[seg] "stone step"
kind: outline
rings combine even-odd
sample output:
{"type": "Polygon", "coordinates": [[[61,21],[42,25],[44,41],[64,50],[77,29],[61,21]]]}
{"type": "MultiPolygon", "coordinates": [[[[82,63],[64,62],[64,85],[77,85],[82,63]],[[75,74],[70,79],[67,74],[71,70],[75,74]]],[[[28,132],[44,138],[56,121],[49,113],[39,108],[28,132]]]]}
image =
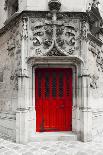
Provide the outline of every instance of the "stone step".
{"type": "Polygon", "coordinates": [[[42,132],[40,133],[35,133],[31,136],[30,141],[35,141],[33,142],[40,141],[77,141],[77,135],[75,133],[71,132],[42,132]]]}

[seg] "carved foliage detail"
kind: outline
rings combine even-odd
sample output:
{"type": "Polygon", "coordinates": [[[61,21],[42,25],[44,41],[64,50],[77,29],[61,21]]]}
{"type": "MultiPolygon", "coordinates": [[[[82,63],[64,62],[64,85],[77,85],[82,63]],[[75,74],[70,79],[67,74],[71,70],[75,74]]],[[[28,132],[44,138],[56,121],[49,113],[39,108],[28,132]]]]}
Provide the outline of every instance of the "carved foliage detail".
{"type": "Polygon", "coordinates": [[[53,47],[52,50],[51,50],[45,55],[48,56],[65,56],[65,54],[59,51],[58,51],[56,47],[53,47]]]}
{"type": "Polygon", "coordinates": [[[30,36],[30,48],[32,52],[33,55],[37,56],[41,55],[45,55],[52,47],[53,49],[54,44],[61,50],[65,51],[66,55],[74,54],[73,53],[76,48],[75,49],[76,41],[76,32],[75,23],[74,25],[72,20],[71,22],[66,21],[68,22],[59,21],[47,20],[44,18],[31,18],[30,21],[30,27],[31,31],[30,36]]]}
{"type": "Polygon", "coordinates": [[[18,76],[16,72],[11,72],[10,80],[11,84],[12,85],[14,90],[18,90],[18,76]]]}
{"type": "Polygon", "coordinates": [[[28,19],[27,17],[23,17],[22,22],[22,30],[21,39],[22,39],[26,40],[28,37],[28,28],[27,30],[28,24],[27,26],[28,22],[27,23],[28,19]]]}
{"type": "Polygon", "coordinates": [[[89,51],[91,51],[93,55],[96,59],[96,66],[98,67],[98,71],[102,71],[103,73],[103,51],[98,47],[97,46],[94,42],[90,41],[89,44],[89,51]]]}
{"type": "Polygon", "coordinates": [[[86,40],[87,40],[87,36],[88,30],[86,21],[82,21],[81,28],[81,39],[86,40]]]}
{"type": "Polygon", "coordinates": [[[10,83],[12,87],[13,90],[17,90],[18,88],[18,77],[21,73],[21,33],[20,33],[21,31],[19,25],[19,23],[13,27],[8,33],[10,34],[10,37],[8,38],[7,45],[8,59],[7,57],[8,62],[6,65],[5,63],[5,67],[7,67],[8,63],[9,65],[8,71],[9,70],[10,72],[10,83]],[[11,63],[9,64],[9,61],[11,63]]]}
{"type": "Polygon", "coordinates": [[[45,23],[45,20],[42,19],[38,21],[31,19],[31,29],[32,33],[30,39],[32,41],[31,50],[34,50],[36,55],[41,55],[42,53],[41,49],[47,50],[48,49],[49,49],[52,44],[53,38],[52,40],[53,36],[53,25],[50,23],[45,23]]]}
{"type": "Polygon", "coordinates": [[[74,27],[69,25],[68,23],[68,25],[64,25],[62,26],[58,25],[56,31],[56,40],[59,47],[66,50],[68,53],[69,54],[73,54],[73,53],[75,50],[75,35],[76,31],[74,27]]]}
{"type": "Polygon", "coordinates": [[[90,83],[90,87],[94,89],[97,89],[98,88],[97,83],[97,79],[98,81],[99,77],[95,75],[91,75],[93,76],[90,76],[91,82],[90,83]]]}

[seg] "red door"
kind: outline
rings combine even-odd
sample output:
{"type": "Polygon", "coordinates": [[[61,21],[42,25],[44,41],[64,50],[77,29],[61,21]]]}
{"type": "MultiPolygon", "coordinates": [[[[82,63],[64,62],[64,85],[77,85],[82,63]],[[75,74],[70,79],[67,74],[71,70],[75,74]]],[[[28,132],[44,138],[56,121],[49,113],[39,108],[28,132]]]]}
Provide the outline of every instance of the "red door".
{"type": "Polygon", "coordinates": [[[54,131],[70,131],[72,128],[72,69],[62,68],[39,68],[37,69],[36,70],[35,83],[36,101],[35,107],[36,109],[36,130],[37,132],[54,131]]]}

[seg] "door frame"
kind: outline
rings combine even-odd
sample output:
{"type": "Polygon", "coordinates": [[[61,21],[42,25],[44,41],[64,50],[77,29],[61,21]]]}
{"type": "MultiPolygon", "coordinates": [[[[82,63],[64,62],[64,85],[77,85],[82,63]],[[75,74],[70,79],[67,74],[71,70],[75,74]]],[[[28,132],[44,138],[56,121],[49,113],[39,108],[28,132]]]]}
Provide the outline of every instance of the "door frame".
{"type": "MultiPolygon", "coordinates": [[[[60,65],[56,64],[41,64],[33,65],[32,70],[33,77],[32,80],[33,78],[32,82],[33,98],[33,106],[34,108],[35,106],[35,94],[34,96],[35,92],[35,69],[38,68],[71,68],[72,70],[72,79],[73,77],[72,82],[72,129],[71,131],[75,133],[78,133],[79,128],[77,127],[80,125],[77,125],[77,122],[79,123],[79,121],[77,121],[77,114],[75,113],[77,113],[77,109],[76,109],[78,101],[78,91],[77,91],[79,86],[78,85],[78,78],[77,80],[78,74],[78,66],[75,64],[69,63],[65,64],[66,63],[62,64],[58,64],[60,65]]],[[[36,130],[36,114],[35,107],[34,110],[34,131],[35,135],[37,133],[36,130]]]]}
{"type": "Polygon", "coordinates": [[[54,67],[59,68],[57,67],[64,68],[72,68],[73,70],[73,93],[72,120],[72,132],[74,132],[77,136],[78,140],[86,141],[90,141],[92,138],[92,125],[90,125],[90,122],[92,122],[92,110],[86,106],[84,105],[88,103],[88,89],[89,85],[88,84],[89,80],[89,76],[87,74],[84,62],[82,58],[78,56],[52,56],[46,57],[48,56],[43,56],[41,57],[31,57],[27,59],[26,64],[27,64],[25,72],[23,75],[18,77],[18,108],[16,114],[16,141],[19,142],[26,142],[30,140],[34,140],[35,136],[37,135],[36,130],[36,112],[34,108],[35,104],[35,84],[34,86],[35,80],[35,68],[45,67],[49,67],[53,68],[54,67]],[[22,106],[24,108],[21,108],[21,104],[22,106]],[[21,93],[23,94],[21,97],[21,93]],[[87,86],[87,87],[84,86],[88,85],[87,86]]]}

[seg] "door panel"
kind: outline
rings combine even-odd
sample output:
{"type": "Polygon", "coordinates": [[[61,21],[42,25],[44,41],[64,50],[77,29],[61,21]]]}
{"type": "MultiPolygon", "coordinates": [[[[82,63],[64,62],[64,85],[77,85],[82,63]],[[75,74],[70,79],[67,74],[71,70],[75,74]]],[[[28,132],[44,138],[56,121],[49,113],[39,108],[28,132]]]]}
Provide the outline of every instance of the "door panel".
{"type": "Polygon", "coordinates": [[[37,132],[52,131],[69,131],[71,130],[72,116],[72,69],[62,68],[64,69],[58,68],[44,68],[40,69],[36,69],[35,73],[36,73],[35,79],[36,105],[35,104],[36,112],[36,130],[37,132]]]}

